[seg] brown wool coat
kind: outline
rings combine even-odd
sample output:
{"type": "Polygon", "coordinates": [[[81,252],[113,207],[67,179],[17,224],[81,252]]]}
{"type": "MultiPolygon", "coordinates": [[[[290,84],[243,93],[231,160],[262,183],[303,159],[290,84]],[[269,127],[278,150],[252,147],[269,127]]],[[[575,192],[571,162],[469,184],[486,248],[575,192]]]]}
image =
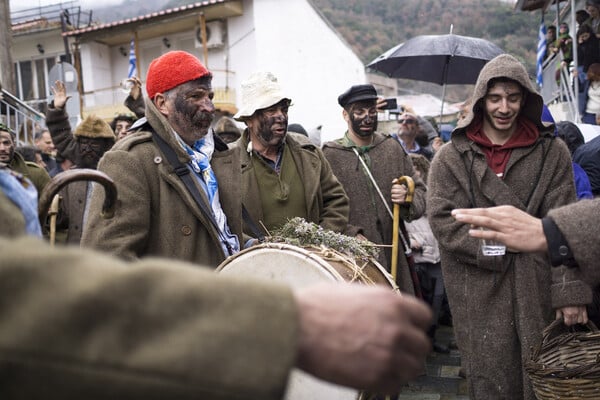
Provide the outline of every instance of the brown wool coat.
{"type": "MultiPolygon", "coordinates": [[[[141,131],[128,136],[115,144],[113,148],[103,156],[97,168],[114,179],[118,192],[118,203],[114,218],[104,219],[100,212],[104,195],[102,190],[93,190],[88,216],[82,239],[82,246],[97,248],[128,259],[146,256],[157,256],[168,257],[216,267],[225,257],[216,231],[202,213],[200,209],[153,140],[150,132],[141,131]]],[[[218,180],[220,200],[231,230],[242,240],[241,211],[241,187],[240,176],[235,167],[240,164],[235,150],[214,151],[211,164],[218,180]]],[[[191,158],[176,140],[168,123],[152,103],[148,101],[145,114],[149,123],[164,140],[173,148],[182,163],[187,164],[191,158]]],[[[208,208],[208,203],[203,188],[198,188],[208,208]]]]}
{"type": "Polygon", "coordinates": [[[478,146],[466,137],[465,128],[474,118],[473,108],[452,134],[452,142],[442,147],[434,159],[430,170],[427,211],[432,229],[439,242],[445,283],[452,314],[457,341],[466,364],[471,399],[534,399],[530,383],[521,365],[529,356],[530,348],[541,340],[541,332],[554,317],[554,308],[570,305],[584,305],[591,301],[591,289],[580,280],[577,272],[563,267],[551,269],[546,255],[509,253],[504,256],[488,257],[482,255],[478,241],[468,235],[469,226],[456,222],[449,213],[456,208],[485,207],[507,204],[523,209],[535,216],[542,217],[553,208],[575,201],[575,189],[569,151],[564,143],[553,136],[553,126],[545,127],[541,122],[542,99],[534,90],[522,65],[510,55],[502,55],[491,61],[482,70],[470,104],[474,104],[486,94],[488,81],[493,77],[508,76],[518,81],[528,92],[522,114],[536,124],[541,134],[535,145],[513,149],[503,179],[498,178],[488,166],[484,155],[478,146]]]}
{"type": "MultiPolygon", "coordinates": [[[[345,147],[334,141],[323,144],[323,152],[328,160],[334,173],[343,185],[350,200],[350,214],[347,235],[354,236],[359,232],[374,243],[392,245],[393,224],[392,220],[376,192],[372,193],[369,189],[370,184],[355,153],[349,148],[345,147]]],[[[426,189],[421,179],[415,176],[412,164],[399,142],[390,137],[379,134],[375,134],[372,148],[368,153],[371,160],[371,171],[383,194],[389,198],[393,180],[404,175],[411,176],[415,182],[415,194],[411,210],[412,218],[419,218],[425,210],[425,195],[426,189]]],[[[407,260],[402,253],[398,256],[399,285],[401,290],[408,293],[414,293],[407,260]]],[[[391,250],[380,251],[379,261],[389,272],[390,266],[391,250]]],[[[393,209],[392,199],[388,199],[388,208],[393,209]]]]}
{"type": "Polygon", "coordinates": [[[267,283],[253,283],[216,275],[206,268],[192,268],[176,261],[152,259],[128,264],[93,251],[70,248],[53,249],[39,239],[18,237],[14,229],[20,225],[23,233],[23,219],[17,207],[0,192],[0,255],[0,368],[5,378],[1,387],[2,399],[154,399],[277,400],[282,399],[288,377],[296,357],[298,323],[295,303],[290,288],[267,283]]]}
{"type": "Polygon", "coordinates": [[[550,211],[548,216],[553,219],[566,239],[581,270],[584,274],[586,282],[593,286],[600,284],[600,266],[598,260],[600,260],[600,246],[597,241],[600,233],[600,197],[592,200],[582,200],[571,205],[550,211]]]}
{"type": "MultiPolygon", "coordinates": [[[[346,228],[348,221],[349,206],[348,199],[343,187],[333,173],[321,150],[309,141],[305,136],[288,132],[285,139],[285,145],[289,147],[299,174],[304,185],[305,201],[307,208],[308,221],[318,224],[324,228],[338,232],[343,232],[346,228]]],[[[256,225],[263,217],[263,213],[256,175],[247,148],[248,141],[247,137],[248,131],[246,130],[240,139],[233,144],[232,148],[238,152],[241,164],[243,203],[256,225]]],[[[245,228],[248,235],[253,236],[250,228],[245,228]]]]}

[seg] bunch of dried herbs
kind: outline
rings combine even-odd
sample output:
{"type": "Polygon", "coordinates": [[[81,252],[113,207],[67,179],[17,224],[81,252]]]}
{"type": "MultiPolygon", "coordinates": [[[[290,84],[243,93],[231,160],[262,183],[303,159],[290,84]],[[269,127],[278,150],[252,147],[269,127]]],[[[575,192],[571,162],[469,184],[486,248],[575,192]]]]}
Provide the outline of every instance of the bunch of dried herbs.
{"type": "Polygon", "coordinates": [[[328,230],[324,229],[315,223],[309,222],[300,217],[296,217],[291,219],[279,229],[273,232],[268,241],[273,242],[285,243],[301,247],[309,247],[309,246],[330,248],[356,259],[362,259],[377,258],[380,249],[372,242],[358,239],[328,230]]]}

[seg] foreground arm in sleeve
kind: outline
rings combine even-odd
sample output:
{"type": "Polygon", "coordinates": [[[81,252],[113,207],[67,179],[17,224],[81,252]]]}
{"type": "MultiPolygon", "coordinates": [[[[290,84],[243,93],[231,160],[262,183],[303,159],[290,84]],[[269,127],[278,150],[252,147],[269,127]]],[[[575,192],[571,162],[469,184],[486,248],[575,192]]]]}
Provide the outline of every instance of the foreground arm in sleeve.
{"type": "Polygon", "coordinates": [[[343,284],[318,286],[293,292],[288,287],[223,277],[189,264],[151,259],[129,264],[90,250],[70,248],[54,249],[35,239],[0,239],[0,251],[3,260],[0,266],[0,368],[12,377],[3,384],[2,391],[6,397],[39,398],[50,392],[58,398],[138,398],[282,399],[290,369],[295,365],[321,378],[359,388],[396,392],[404,381],[414,377],[422,370],[430,345],[425,334],[431,315],[426,306],[416,300],[399,296],[388,289],[376,287],[358,287],[343,284]]]}

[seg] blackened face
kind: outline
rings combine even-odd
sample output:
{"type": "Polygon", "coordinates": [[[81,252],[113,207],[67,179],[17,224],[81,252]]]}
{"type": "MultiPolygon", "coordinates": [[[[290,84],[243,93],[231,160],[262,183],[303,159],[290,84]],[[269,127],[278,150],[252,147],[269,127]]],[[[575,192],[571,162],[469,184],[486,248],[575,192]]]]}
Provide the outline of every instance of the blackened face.
{"type": "Polygon", "coordinates": [[[94,138],[78,137],[79,147],[79,152],[77,162],[78,167],[85,168],[96,169],[99,161],[105,152],[111,148],[114,142],[112,140],[104,138],[94,138]]]}
{"type": "Polygon", "coordinates": [[[248,122],[249,129],[252,137],[258,139],[264,147],[268,147],[279,146],[284,139],[287,131],[288,119],[289,99],[284,99],[279,102],[267,108],[256,111],[248,122]]]}
{"type": "Polygon", "coordinates": [[[14,154],[15,149],[14,144],[12,137],[10,133],[5,131],[0,131],[0,162],[8,164],[12,161],[14,154]]]}
{"type": "Polygon", "coordinates": [[[377,110],[375,101],[367,101],[363,102],[358,102],[351,105],[348,111],[348,115],[350,120],[350,127],[355,134],[361,137],[367,137],[372,135],[376,132],[378,123],[377,118],[377,110]]]}
{"type": "Polygon", "coordinates": [[[215,108],[212,101],[214,94],[211,87],[210,80],[200,79],[199,80],[188,82],[179,86],[171,93],[167,97],[167,101],[169,109],[169,114],[167,118],[175,130],[182,138],[187,143],[191,145],[196,141],[202,138],[207,134],[214,116],[215,108]]]}

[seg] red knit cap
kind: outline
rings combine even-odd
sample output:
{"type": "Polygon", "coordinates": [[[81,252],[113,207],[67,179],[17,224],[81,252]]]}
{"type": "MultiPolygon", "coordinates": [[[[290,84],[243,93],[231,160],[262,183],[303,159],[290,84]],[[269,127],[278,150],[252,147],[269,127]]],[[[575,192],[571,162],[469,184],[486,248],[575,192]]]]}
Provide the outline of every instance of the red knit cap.
{"type": "Polygon", "coordinates": [[[146,89],[148,97],[152,100],[157,93],[163,93],[181,84],[207,76],[211,76],[211,74],[201,62],[196,57],[189,53],[184,51],[171,51],[152,61],[149,67],[146,79],[146,89]]]}

